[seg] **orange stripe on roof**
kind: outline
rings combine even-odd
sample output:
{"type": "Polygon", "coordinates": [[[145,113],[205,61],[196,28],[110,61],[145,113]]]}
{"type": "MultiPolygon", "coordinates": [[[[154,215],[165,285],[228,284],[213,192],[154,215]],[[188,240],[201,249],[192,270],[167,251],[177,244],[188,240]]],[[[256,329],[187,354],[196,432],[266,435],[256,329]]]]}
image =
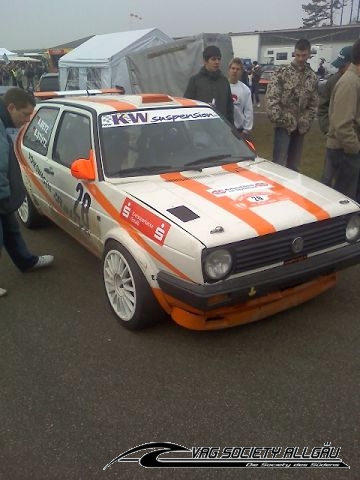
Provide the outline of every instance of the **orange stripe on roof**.
{"type": "Polygon", "coordinates": [[[188,99],[180,97],[173,97],[174,100],[184,106],[194,106],[198,105],[198,102],[194,100],[190,99],[188,99]]]}
{"type": "Polygon", "coordinates": [[[232,214],[246,223],[254,229],[259,235],[263,235],[276,232],[276,230],[273,225],[251,210],[249,209],[242,209],[238,208],[233,200],[228,197],[216,197],[209,192],[208,191],[208,186],[204,185],[197,181],[189,178],[179,173],[168,173],[159,175],[165,180],[172,182],[177,182],[176,184],[202,197],[232,214]]]}
{"type": "Polygon", "coordinates": [[[105,99],[100,97],[94,98],[96,97],[87,97],[86,100],[87,101],[95,103],[98,103],[112,107],[113,109],[117,111],[130,110],[135,110],[138,108],[135,105],[127,102],[108,99],[105,99]]]}
{"type": "Polygon", "coordinates": [[[50,99],[58,96],[56,91],[50,91],[46,92],[35,92],[34,95],[36,98],[45,99],[50,99]]]}
{"type": "Polygon", "coordinates": [[[273,185],[278,192],[281,191],[285,193],[291,201],[299,206],[315,217],[318,220],[322,220],[327,219],[330,217],[329,213],[322,209],[321,207],[305,197],[284,186],[279,183],[272,180],[263,175],[253,172],[245,168],[241,167],[237,163],[233,164],[223,165],[222,168],[228,172],[240,175],[248,179],[253,181],[257,181],[261,180],[270,184],[273,185]]]}
{"type": "Polygon", "coordinates": [[[155,258],[170,270],[178,276],[186,280],[191,281],[191,279],[164,258],[150,246],[145,242],[143,238],[139,235],[137,231],[125,222],[122,219],[119,212],[109,200],[105,196],[97,186],[89,183],[90,184],[85,184],[86,187],[96,200],[109,215],[127,231],[137,244],[138,244],[152,256],[155,258]]]}
{"type": "Polygon", "coordinates": [[[173,98],[168,95],[159,93],[160,94],[152,93],[150,94],[141,94],[143,104],[144,103],[155,103],[172,102],[173,98]]]}

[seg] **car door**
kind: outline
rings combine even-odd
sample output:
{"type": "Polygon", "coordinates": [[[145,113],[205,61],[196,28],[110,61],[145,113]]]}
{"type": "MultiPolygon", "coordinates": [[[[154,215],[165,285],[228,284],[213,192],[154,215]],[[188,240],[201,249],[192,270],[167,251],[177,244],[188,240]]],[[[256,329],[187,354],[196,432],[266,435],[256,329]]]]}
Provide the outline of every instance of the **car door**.
{"type": "Polygon", "coordinates": [[[53,204],[52,188],[49,179],[51,179],[49,172],[49,154],[52,138],[60,112],[60,108],[53,106],[43,106],[38,109],[30,123],[24,135],[23,142],[23,152],[27,168],[26,175],[24,179],[27,189],[31,194],[34,203],[39,209],[39,210],[51,218],[53,214],[52,202],[53,204]]]}
{"type": "Polygon", "coordinates": [[[80,158],[87,159],[90,155],[90,150],[93,150],[92,119],[90,113],[73,110],[66,110],[62,113],[52,147],[50,173],[50,182],[53,190],[55,214],[57,223],[93,251],[95,245],[98,249],[99,235],[99,222],[92,207],[93,200],[86,188],[86,182],[74,178],[71,174],[71,163],[80,158]]]}

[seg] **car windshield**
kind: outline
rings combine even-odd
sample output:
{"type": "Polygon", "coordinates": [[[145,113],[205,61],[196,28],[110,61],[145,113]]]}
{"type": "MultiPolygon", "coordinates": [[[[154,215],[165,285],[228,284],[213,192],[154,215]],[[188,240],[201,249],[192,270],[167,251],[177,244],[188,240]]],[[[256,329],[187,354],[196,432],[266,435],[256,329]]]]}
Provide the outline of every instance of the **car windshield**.
{"type": "Polygon", "coordinates": [[[172,171],[197,170],[208,167],[247,160],[255,158],[255,154],[249,147],[219,115],[209,107],[196,106],[183,108],[153,109],[129,112],[116,112],[105,114],[100,117],[100,138],[104,171],[106,177],[120,177],[156,174],[172,171]]]}

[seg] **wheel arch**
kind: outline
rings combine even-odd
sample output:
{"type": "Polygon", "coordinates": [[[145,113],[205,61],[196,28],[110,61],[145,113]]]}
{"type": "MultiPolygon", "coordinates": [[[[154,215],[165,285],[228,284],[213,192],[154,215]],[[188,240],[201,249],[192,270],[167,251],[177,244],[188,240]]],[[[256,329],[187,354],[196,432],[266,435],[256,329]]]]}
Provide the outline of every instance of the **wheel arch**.
{"type": "Polygon", "coordinates": [[[30,198],[37,210],[40,215],[45,216],[47,216],[46,215],[41,207],[41,203],[38,199],[34,192],[31,181],[25,171],[24,173],[21,166],[21,169],[22,177],[25,188],[25,190],[27,194],[30,198]]]}
{"type": "Polygon", "coordinates": [[[112,241],[119,243],[132,257],[149,283],[151,287],[157,287],[158,285],[156,280],[156,276],[159,271],[149,253],[131,237],[127,231],[123,229],[114,228],[108,232],[104,242],[104,247],[103,251],[105,252],[109,243],[112,241]]]}

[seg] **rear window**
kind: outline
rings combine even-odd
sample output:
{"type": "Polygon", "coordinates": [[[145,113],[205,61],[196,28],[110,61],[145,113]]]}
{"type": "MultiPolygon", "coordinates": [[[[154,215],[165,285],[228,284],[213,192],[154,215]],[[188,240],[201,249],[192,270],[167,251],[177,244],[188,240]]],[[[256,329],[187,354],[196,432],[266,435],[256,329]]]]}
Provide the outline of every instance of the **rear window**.
{"type": "Polygon", "coordinates": [[[42,155],[46,155],[48,150],[49,143],[54,124],[60,109],[43,107],[38,110],[31,122],[25,134],[23,142],[25,146],[42,155]]]}
{"type": "Polygon", "coordinates": [[[55,75],[44,76],[40,78],[39,86],[39,90],[42,91],[58,91],[59,89],[59,78],[57,74],[53,74],[55,75]]]}

